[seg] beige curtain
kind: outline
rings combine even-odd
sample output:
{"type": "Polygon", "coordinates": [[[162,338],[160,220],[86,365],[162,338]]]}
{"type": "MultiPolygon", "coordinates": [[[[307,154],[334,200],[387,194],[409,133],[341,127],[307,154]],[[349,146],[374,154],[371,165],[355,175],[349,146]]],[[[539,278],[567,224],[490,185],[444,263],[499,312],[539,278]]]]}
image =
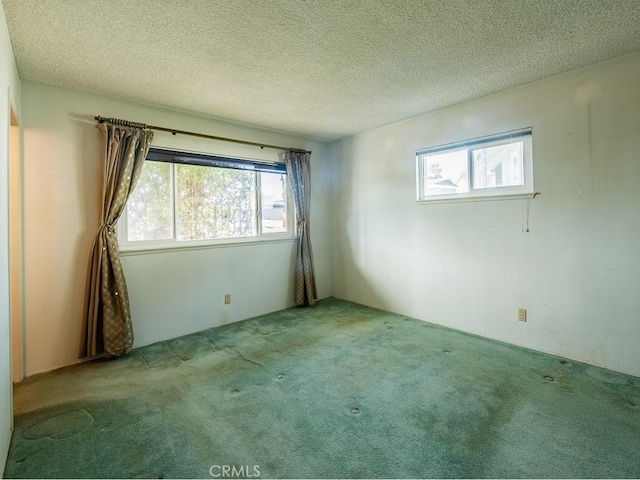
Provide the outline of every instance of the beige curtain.
{"type": "Polygon", "coordinates": [[[88,283],[80,358],[91,357],[103,353],[110,355],[121,355],[130,351],[133,344],[133,334],[127,288],[119,256],[119,250],[115,226],[138,179],[153,137],[153,132],[138,128],[99,124],[98,126],[104,171],[102,194],[103,200],[100,216],[101,223],[93,244],[89,264],[88,283]]]}
{"type": "Polygon", "coordinates": [[[295,301],[297,305],[312,305],[316,303],[317,295],[312,250],[309,229],[310,195],[310,154],[288,151],[285,156],[285,160],[289,182],[293,194],[297,218],[297,233],[298,237],[296,266],[295,267],[295,301]]]}

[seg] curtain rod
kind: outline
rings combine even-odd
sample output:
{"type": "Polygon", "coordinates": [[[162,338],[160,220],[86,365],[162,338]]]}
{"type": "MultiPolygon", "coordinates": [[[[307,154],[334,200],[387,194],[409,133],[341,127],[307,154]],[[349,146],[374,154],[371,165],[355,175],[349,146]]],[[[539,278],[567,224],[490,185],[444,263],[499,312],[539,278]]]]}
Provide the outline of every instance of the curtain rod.
{"type": "Polygon", "coordinates": [[[259,147],[263,149],[265,148],[311,154],[313,152],[302,149],[291,148],[265,144],[217,136],[162,127],[133,122],[115,118],[108,118],[97,116],[94,119],[100,123],[109,123],[115,125],[124,126],[169,132],[174,135],[179,134],[192,136],[209,139],[235,143],[259,147]]]}

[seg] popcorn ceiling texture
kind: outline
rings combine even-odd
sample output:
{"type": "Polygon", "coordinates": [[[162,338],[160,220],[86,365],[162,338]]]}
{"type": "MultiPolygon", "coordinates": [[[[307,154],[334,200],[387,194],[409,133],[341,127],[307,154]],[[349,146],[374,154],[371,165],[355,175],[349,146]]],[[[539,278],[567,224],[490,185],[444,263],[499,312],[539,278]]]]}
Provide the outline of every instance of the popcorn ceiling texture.
{"type": "Polygon", "coordinates": [[[217,0],[2,0],[20,76],[23,80],[155,106],[326,139],[342,137],[640,50],[640,0],[342,0],[217,0]]]}

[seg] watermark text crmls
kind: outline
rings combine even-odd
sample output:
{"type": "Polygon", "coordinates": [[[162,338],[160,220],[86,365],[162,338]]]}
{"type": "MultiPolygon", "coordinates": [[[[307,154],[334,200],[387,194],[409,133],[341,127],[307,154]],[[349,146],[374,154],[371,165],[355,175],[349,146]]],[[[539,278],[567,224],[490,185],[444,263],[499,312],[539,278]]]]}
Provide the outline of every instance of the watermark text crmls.
{"type": "Polygon", "coordinates": [[[260,467],[257,465],[212,465],[209,470],[210,475],[215,478],[235,479],[244,478],[256,478],[260,477],[260,467]]]}

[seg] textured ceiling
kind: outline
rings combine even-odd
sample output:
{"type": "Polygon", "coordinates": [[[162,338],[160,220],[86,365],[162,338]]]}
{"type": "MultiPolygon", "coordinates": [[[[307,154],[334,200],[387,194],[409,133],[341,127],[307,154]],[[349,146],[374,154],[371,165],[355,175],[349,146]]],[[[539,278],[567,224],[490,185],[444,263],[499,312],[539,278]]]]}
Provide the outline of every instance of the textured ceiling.
{"type": "Polygon", "coordinates": [[[21,79],[155,106],[328,139],[345,136],[640,50],[640,0],[232,0],[2,0],[21,79]]]}

